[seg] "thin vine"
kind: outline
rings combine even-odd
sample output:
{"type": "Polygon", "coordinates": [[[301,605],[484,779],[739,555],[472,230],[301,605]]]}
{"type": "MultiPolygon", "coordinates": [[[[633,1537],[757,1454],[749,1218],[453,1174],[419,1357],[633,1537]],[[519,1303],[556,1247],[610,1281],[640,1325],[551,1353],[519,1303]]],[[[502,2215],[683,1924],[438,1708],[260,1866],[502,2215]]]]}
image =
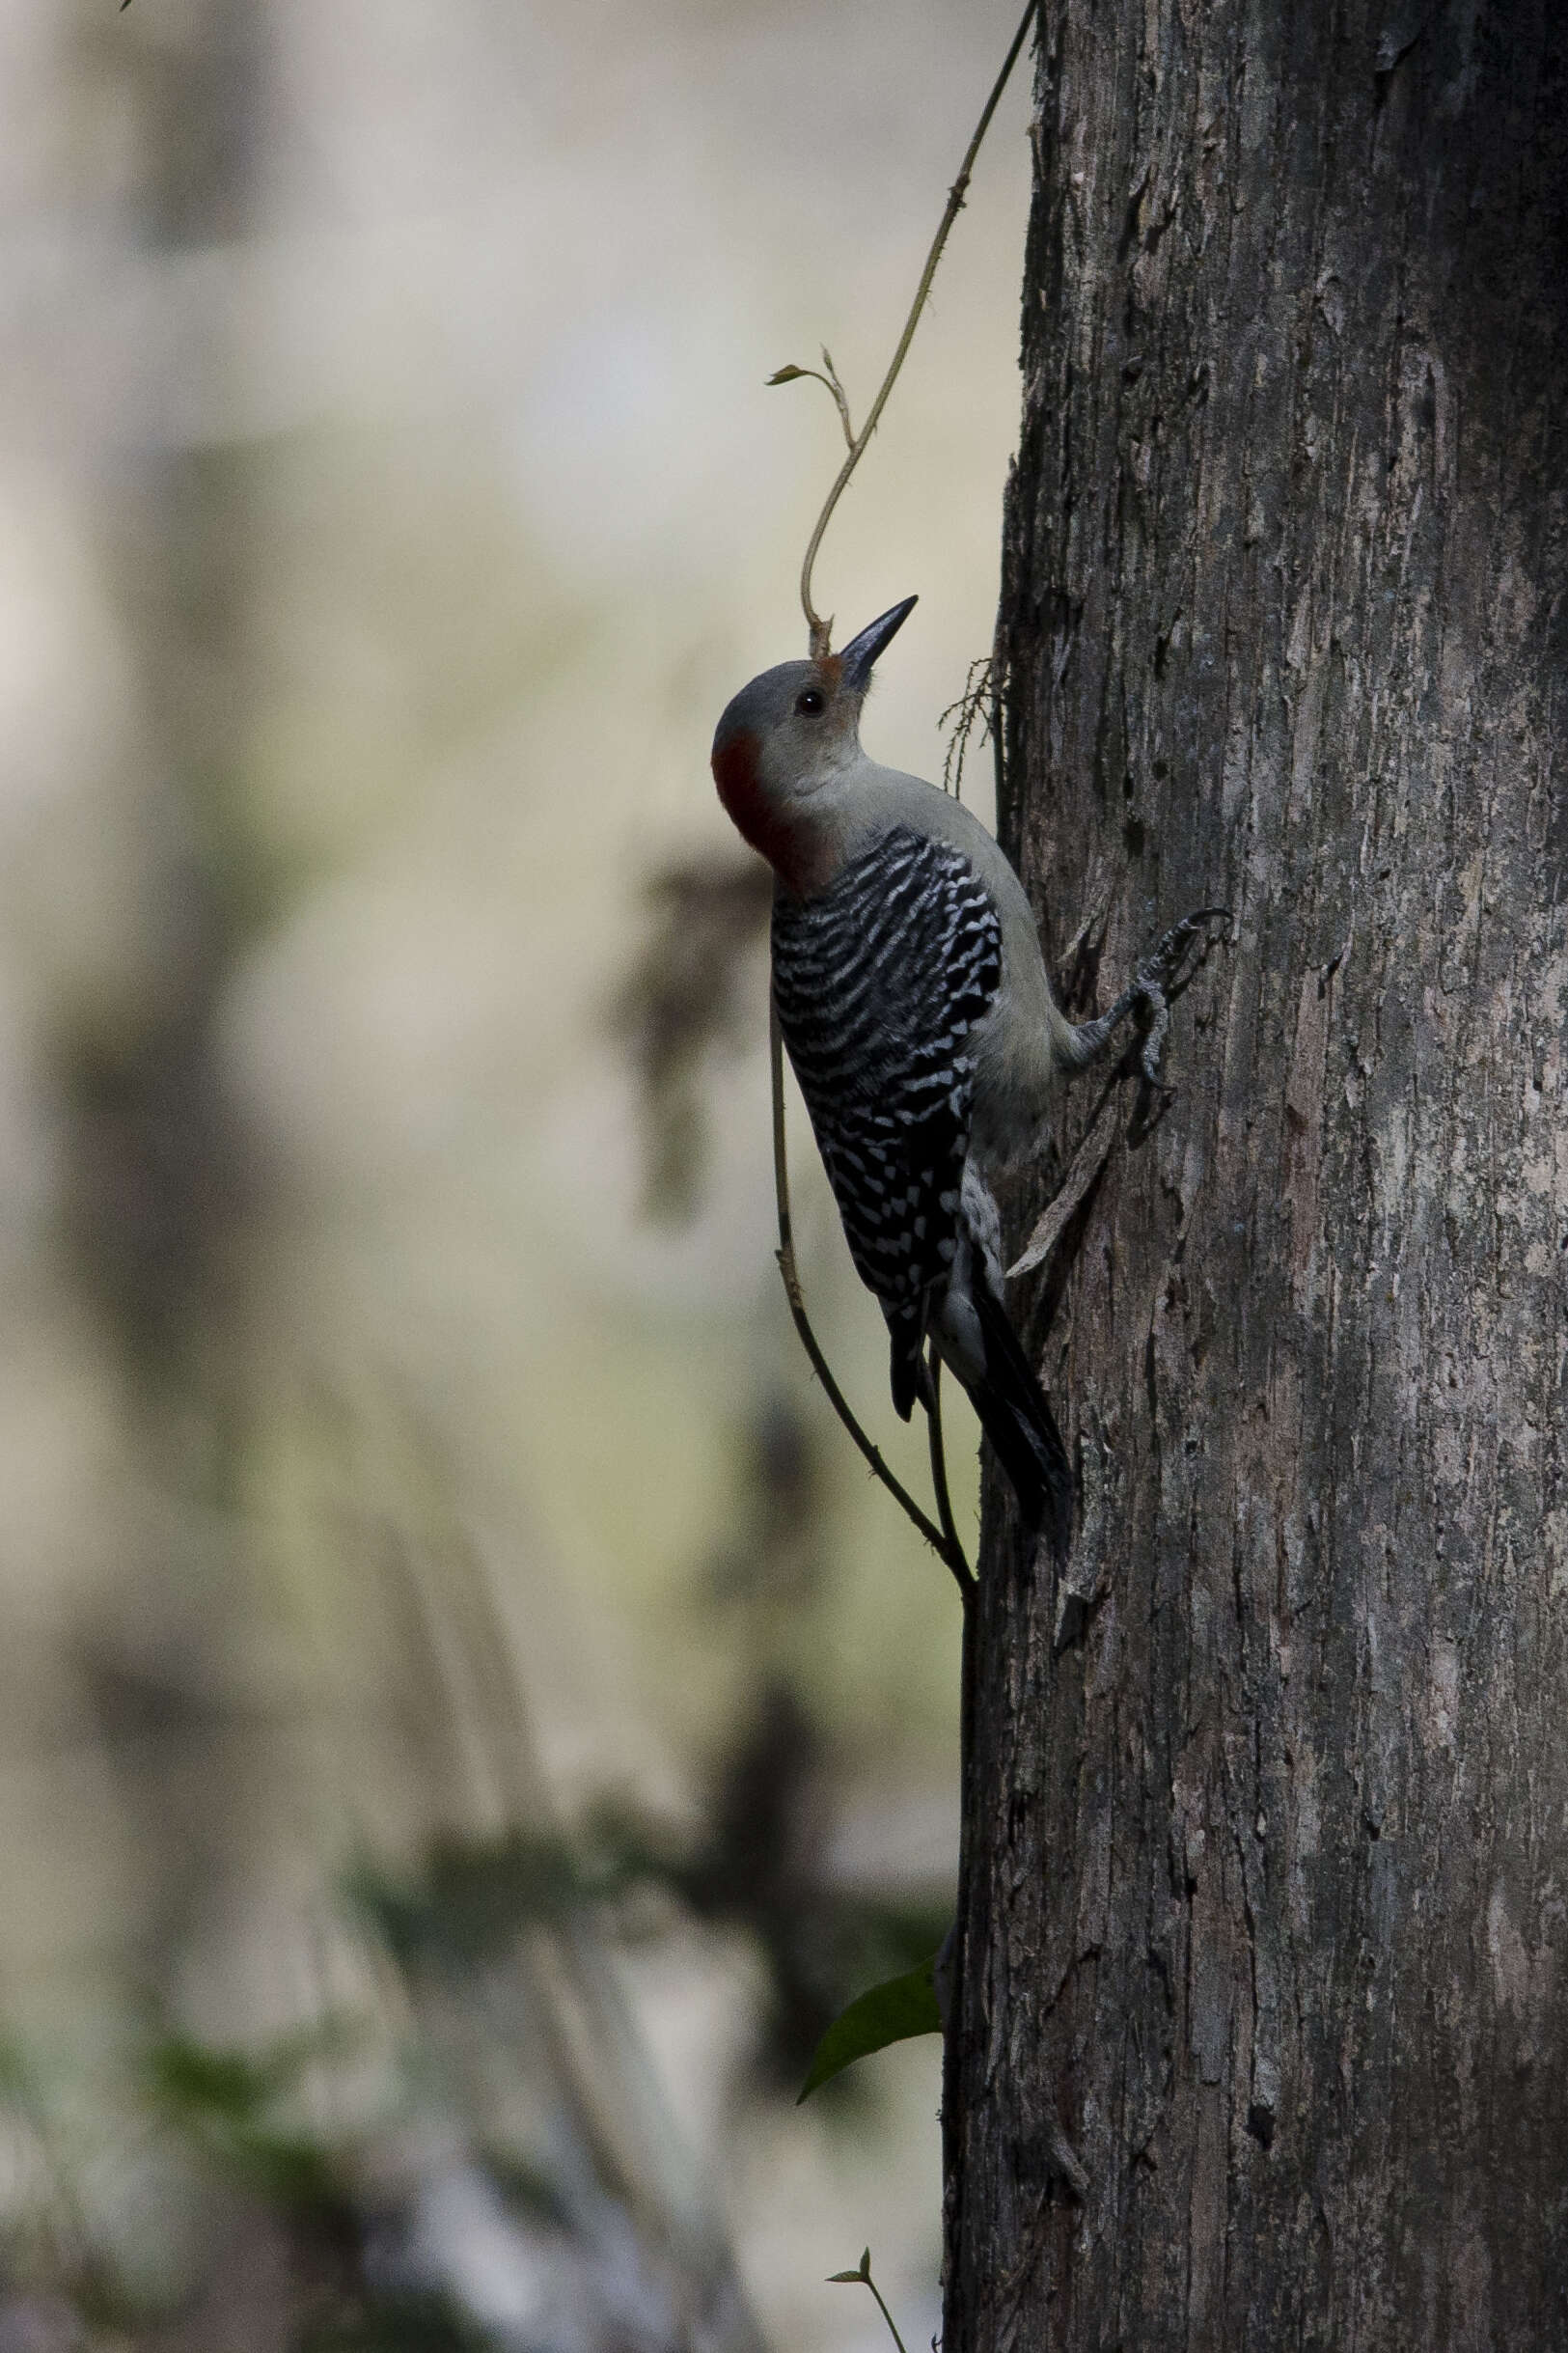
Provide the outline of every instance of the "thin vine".
{"type": "MultiPolygon", "coordinates": [[[[776,1195],[780,1242],[776,1255],[791,1314],[805,1351],[834,1409],[870,1469],[949,1569],[965,1598],[973,1588],[974,1578],[952,1525],[944,1473],[938,1484],[938,1507],[944,1524],[935,1524],[904,1487],[860,1424],[839,1388],[815,1337],[806,1310],[794,1253],[785,1146],[782,1036],[775,1009],[769,1021],[776,1195]]],[[[933,1464],[940,1451],[940,1424],[932,1417],[933,1464]]]]}
{"type": "Polygon", "coordinates": [[[889,2308],[872,2277],[868,2246],[864,2252],[859,2265],[855,2269],[829,2276],[828,2284],[864,2284],[867,2286],[879,2309],[898,2353],[908,2353],[889,2308]]]}
{"type": "Polygon", "coordinates": [[[922,270],[916,293],[890,365],[859,434],[851,434],[848,405],[826,351],[822,354],[830,374],[808,369],[782,368],[768,382],[779,383],[809,375],[827,384],[839,406],[849,452],[829,493],[807,546],[800,581],[800,598],[808,627],[810,655],[818,658],[830,650],[832,616],[825,621],[815,612],[812,599],[812,581],[815,558],[832,515],[877,426],[901,369],[922,313],[950,230],[964,204],[976,158],[1035,14],[1038,0],[1029,1],[967,149],[922,270]]]}
{"type": "MultiPolygon", "coordinates": [[[[954,1525],[949,1490],[940,1412],[940,1363],[933,1346],[926,1355],[929,1374],[928,1440],[938,1521],[934,1523],[894,1474],[849,1406],[827,1363],[807,1314],[794,1253],[787,1172],[782,1038],[775,1007],[770,1021],[772,1126],[779,1237],[777,1259],[797,1334],[834,1410],[869,1467],[952,1574],[967,1608],[976,1583],[954,1525]]],[[[847,397],[828,350],[822,347],[822,371],[787,364],[767,379],[773,385],[809,377],[823,384],[836,403],[848,453],[813,528],[802,567],[800,594],[812,658],[820,658],[830,651],[832,620],[817,616],[811,598],[814,561],[831,517],[879,422],[920,321],[951,227],[964,204],[977,155],[1034,17],[1038,0],[1029,0],[965,153],[891,362],[860,433],[854,433],[847,397]]]]}

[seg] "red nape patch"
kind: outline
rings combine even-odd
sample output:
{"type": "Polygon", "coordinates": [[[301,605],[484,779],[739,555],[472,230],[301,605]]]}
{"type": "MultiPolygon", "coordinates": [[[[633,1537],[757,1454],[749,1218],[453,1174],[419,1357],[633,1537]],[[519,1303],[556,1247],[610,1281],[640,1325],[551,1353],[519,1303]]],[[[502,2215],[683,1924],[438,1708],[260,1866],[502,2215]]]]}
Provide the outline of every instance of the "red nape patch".
{"type": "Polygon", "coordinates": [[[750,731],[739,731],[714,749],[711,765],[721,803],[745,840],[767,859],[788,891],[798,899],[808,896],[830,878],[830,864],[812,827],[801,817],[787,818],[770,798],[762,783],[758,766],[759,738],[750,731]]]}

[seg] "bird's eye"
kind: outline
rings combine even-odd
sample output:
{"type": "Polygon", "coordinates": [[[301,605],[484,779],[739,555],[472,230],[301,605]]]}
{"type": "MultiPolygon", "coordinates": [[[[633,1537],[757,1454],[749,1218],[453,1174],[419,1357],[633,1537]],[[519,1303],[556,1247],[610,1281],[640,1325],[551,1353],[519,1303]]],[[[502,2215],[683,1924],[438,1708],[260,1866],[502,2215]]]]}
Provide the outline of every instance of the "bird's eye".
{"type": "Polygon", "coordinates": [[[825,707],[825,699],[823,693],[815,687],[808,687],[802,691],[795,701],[795,712],[805,715],[819,715],[825,707]]]}

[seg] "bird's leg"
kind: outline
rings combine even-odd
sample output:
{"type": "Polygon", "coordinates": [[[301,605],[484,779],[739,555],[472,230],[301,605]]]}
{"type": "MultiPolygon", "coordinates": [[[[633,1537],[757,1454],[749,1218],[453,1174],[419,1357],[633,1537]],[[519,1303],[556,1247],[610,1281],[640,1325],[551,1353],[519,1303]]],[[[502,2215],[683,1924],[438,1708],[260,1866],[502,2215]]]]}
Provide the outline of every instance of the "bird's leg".
{"type": "Polygon", "coordinates": [[[1100,1059],[1122,1021],[1141,1004],[1148,1009],[1148,1020],[1140,1058],[1140,1068],[1146,1085],[1157,1090],[1161,1083],[1161,1060],[1169,1022],[1169,1007],[1196,975],[1210,943],[1209,924],[1229,921],[1229,910],[1210,907],[1195,911],[1169,928],[1139,964],[1132,981],[1106,1014],[1072,1027],[1067,1053],[1072,1070],[1081,1070],[1100,1059]]]}

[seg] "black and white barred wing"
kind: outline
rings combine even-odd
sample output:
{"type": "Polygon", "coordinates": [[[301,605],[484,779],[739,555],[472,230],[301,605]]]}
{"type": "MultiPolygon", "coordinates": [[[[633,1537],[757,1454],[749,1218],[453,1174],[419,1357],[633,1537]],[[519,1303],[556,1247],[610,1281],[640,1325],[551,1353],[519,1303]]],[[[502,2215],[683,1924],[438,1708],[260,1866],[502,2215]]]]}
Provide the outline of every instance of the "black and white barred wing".
{"type": "Polygon", "coordinates": [[[993,1004],[1001,979],[1001,926],[988,893],[960,849],[899,826],[848,865],[831,888],[804,904],[779,895],[772,923],[774,992],[782,1030],[837,1201],[857,1271],[883,1304],[895,1334],[907,1320],[918,1351],[929,1287],[944,1278],[954,1255],[963,1168],[969,1145],[974,1079],[970,1034],[993,1004]]]}

